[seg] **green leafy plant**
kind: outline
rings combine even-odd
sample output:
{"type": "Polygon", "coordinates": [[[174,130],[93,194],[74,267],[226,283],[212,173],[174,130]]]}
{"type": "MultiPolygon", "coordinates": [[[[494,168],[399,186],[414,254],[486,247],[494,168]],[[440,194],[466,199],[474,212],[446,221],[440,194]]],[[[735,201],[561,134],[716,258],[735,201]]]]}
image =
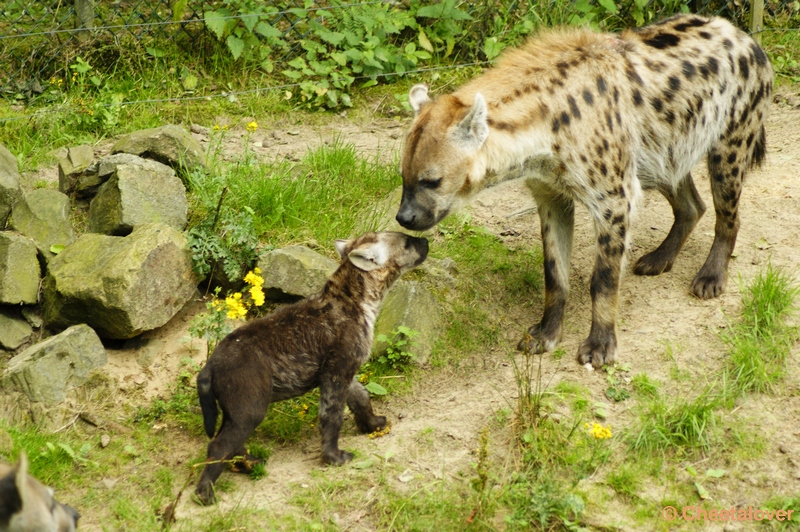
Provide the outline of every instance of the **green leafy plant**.
{"type": "Polygon", "coordinates": [[[402,325],[397,327],[390,335],[380,334],[375,337],[377,341],[387,344],[384,353],[378,357],[377,362],[387,368],[397,371],[402,371],[407,368],[409,364],[413,362],[415,356],[410,350],[418,345],[413,339],[418,336],[419,332],[402,325]]]}

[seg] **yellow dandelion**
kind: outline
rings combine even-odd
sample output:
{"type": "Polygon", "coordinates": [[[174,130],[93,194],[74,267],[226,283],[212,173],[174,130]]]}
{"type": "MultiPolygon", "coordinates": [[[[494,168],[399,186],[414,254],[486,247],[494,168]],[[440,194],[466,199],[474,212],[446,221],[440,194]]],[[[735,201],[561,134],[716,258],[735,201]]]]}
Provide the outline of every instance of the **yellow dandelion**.
{"type": "Polygon", "coordinates": [[[213,127],[213,130],[216,131],[220,131],[220,126],[215,124],[213,127]]]}
{"type": "Polygon", "coordinates": [[[253,304],[258,307],[262,306],[265,301],[265,294],[260,286],[254,286],[250,289],[250,293],[252,300],[253,304]]]}
{"type": "Polygon", "coordinates": [[[612,433],[609,427],[604,427],[597,423],[592,423],[592,425],[588,432],[593,437],[596,439],[607,439],[612,437],[612,433]]]}
{"type": "Polygon", "coordinates": [[[382,429],[377,430],[373,432],[368,435],[370,439],[373,439],[384,436],[390,433],[391,429],[391,424],[387,423],[386,427],[382,429]]]}
{"type": "Polygon", "coordinates": [[[246,127],[248,132],[252,133],[256,131],[258,127],[258,124],[254,121],[249,122],[246,127]]]}

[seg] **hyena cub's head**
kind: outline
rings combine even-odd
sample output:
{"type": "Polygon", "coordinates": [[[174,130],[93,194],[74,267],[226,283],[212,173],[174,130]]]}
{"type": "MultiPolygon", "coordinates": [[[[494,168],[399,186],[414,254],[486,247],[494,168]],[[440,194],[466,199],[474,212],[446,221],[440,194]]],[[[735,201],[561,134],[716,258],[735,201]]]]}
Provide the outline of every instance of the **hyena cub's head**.
{"type": "Polygon", "coordinates": [[[361,271],[370,273],[373,278],[387,287],[404,272],[419,265],[426,259],[428,251],[428,239],[415,237],[398,232],[380,232],[378,233],[367,233],[351,240],[336,240],[335,245],[342,260],[347,260],[361,271]]]}
{"type": "Polygon", "coordinates": [[[478,156],[478,152],[489,134],[486,103],[481,93],[475,93],[474,102],[465,103],[453,95],[441,96],[434,101],[429,98],[427,85],[415,85],[409,91],[409,101],[416,114],[406,141],[401,166],[403,189],[401,204],[396,219],[401,226],[413,230],[425,230],[432,227],[477,191],[474,185],[485,173],[485,164],[478,156]]]}
{"type": "Polygon", "coordinates": [[[24,451],[15,467],[0,464],[0,530],[11,532],[75,532],[79,515],[73,508],[57,502],[53,496],[53,490],[45,486],[27,474],[28,464],[24,451]]]}

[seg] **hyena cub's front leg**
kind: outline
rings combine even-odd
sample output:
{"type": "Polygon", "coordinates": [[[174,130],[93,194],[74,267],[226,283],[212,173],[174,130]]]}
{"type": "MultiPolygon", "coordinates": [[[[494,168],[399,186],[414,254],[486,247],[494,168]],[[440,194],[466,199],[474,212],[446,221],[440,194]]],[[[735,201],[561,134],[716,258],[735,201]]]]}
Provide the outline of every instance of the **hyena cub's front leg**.
{"type": "Polygon", "coordinates": [[[614,364],[617,344],[616,335],[616,323],[618,304],[618,295],[621,270],[626,247],[626,237],[628,229],[628,212],[624,202],[617,202],[616,208],[604,205],[605,211],[592,209],[592,213],[603,212],[602,216],[595,215],[594,220],[597,239],[597,255],[590,288],[592,303],[592,323],[589,337],[579,346],[578,359],[581,364],[591,363],[594,367],[599,369],[605,364],[614,364]]]}
{"type": "Polygon", "coordinates": [[[566,301],[569,290],[569,267],[573,237],[574,217],[574,203],[572,199],[559,194],[537,181],[532,180],[527,183],[536,198],[540,219],[544,258],[545,300],[543,316],[541,322],[531,327],[518,345],[518,350],[536,354],[554,350],[563,337],[563,320],[566,301]]]}

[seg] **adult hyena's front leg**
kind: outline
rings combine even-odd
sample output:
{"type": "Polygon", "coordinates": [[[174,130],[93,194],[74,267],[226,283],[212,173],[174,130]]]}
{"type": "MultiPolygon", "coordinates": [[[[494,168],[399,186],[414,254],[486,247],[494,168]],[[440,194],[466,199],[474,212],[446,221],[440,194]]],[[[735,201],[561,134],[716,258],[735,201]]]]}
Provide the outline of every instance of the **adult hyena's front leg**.
{"type": "Polygon", "coordinates": [[[541,353],[554,350],[562,338],[564,311],[569,288],[569,267],[572,245],[574,221],[574,201],[570,198],[555,193],[549,188],[534,181],[527,182],[536,199],[540,218],[544,258],[545,302],[543,316],[541,322],[531,327],[518,346],[519,350],[534,353],[541,353]]]}
{"type": "Polygon", "coordinates": [[[591,363],[594,367],[599,369],[605,364],[613,364],[617,347],[616,330],[616,322],[618,307],[618,294],[621,271],[626,245],[629,217],[625,201],[603,206],[605,210],[591,209],[593,213],[603,212],[602,216],[596,214],[594,219],[597,241],[597,256],[590,287],[592,302],[592,323],[589,337],[579,346],[578,359],[581,364],[591,363]]]}

